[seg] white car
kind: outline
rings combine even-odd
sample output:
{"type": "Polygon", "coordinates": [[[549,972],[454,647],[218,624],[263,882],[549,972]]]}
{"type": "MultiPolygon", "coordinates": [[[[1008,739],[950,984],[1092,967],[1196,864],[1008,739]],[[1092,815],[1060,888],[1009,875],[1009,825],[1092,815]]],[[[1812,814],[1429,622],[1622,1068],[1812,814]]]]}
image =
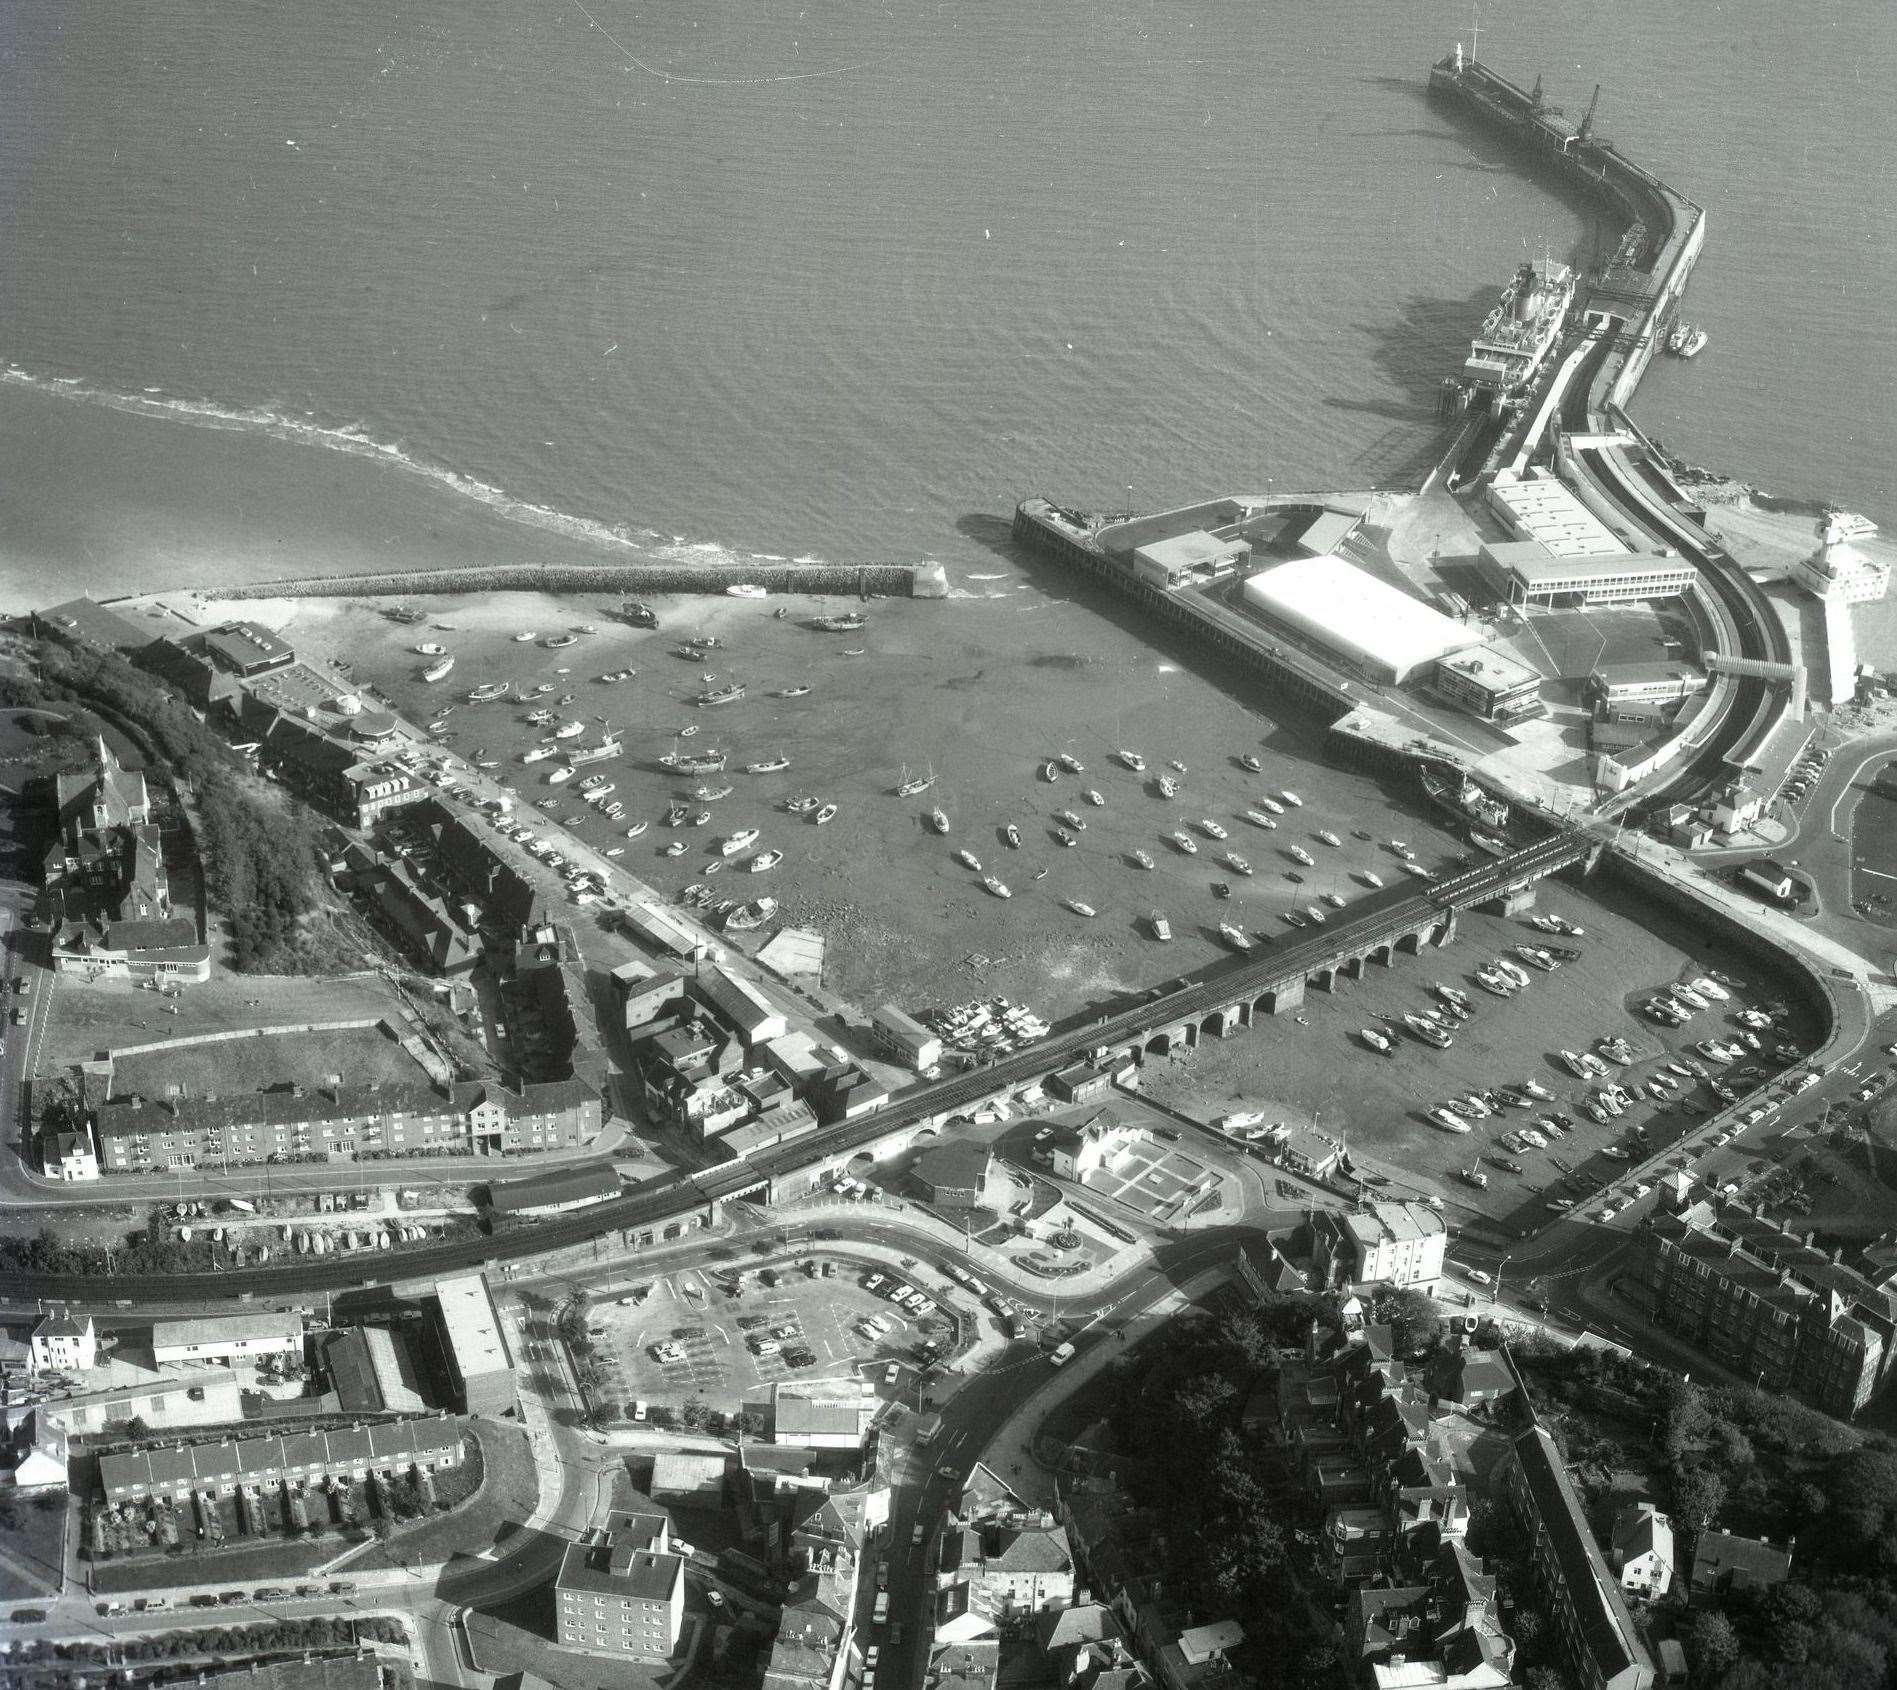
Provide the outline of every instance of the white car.
{"type": "Polygon", "coordinates": [[[1466,1276],[1475,1283],[1485,1286],[1491,1286],[1493,1282],[1492,1276],[1485,1271],[1471,1268],[1465,1270],[1466,1276]]]}

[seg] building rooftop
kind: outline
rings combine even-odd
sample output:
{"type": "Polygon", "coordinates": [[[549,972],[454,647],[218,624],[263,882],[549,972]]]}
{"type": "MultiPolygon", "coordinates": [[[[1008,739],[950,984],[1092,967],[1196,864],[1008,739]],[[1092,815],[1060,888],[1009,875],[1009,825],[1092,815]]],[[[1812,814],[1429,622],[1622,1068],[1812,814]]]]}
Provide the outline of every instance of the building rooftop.
{"type": "Polygon", "coordinates": [[[988,1145],[966,1140],[952,1140],[924,1152],[917,1160],[913,1169],[914,1176],[922,1182],[937,1188],[980,1190],[992,1161],[992,1151],[988,1145]]]}
{"type": "Polygon", "coordinates": [[[873,1411],[874,1403],[869,1399],[854,1401],[821,1400],[789,1394],[780,1388],[775,1394],[775,1426],[777,1436],[795,1435],[804,1436],[819,1435],[861,1437],[867,1414],[873,1411]]]}
{"type": "Polygon", "coordinates": [[[1652,1664],[1635,1631],[1631,1614],[1596,1545],[1583,1506],[1551,1437],[1540,1425],[1531,1425],[1516,1436],[1512,1449],[1559,1567],[1561,1580],[1571,1602],[1575,1627],[1601,1679],[1606,1680],[1628,1667],[1652,1664]]]}
{"type": "Polygon", "coordinates": [[[1490,692],[1510,691],[1525,686],[1539,686],[1543,677],[1538,669],[1497,649],[1483,648],[1448,655],[1439,660],[1439,668],[1464,678],[1490,692]]]}
{"type": "Polygon", "coordinates": [[[656,1602],[668,1602],[685,1575],[682,1556],[597,1542],[569,1544],[565,1549],[556,1581],[557,1588],[656,1602]]]}
{"type": "Polygon", "coordinates": [[[204,647],[226,666],[240,672],[264,664],[288,663],[294,656],[293,648],[269,630],[253,622],[231,622],[204,635],[204,647]]]}
{"type": "Polygon", "coordinates": [[[1360,652],[1401,675],[1425,663],[1482,642],[1483,635],[1333,553],[1286,562],[1249,576],[1243,590],[1245,601],[1341,650],[1360,652]]]}
{"type": "Polygon", "coordinates": [[[619,1175],[611,1163],[594,1163],[553,1169],[525,1178],[489,1187],[489,1205],[495,1215],[506,1216],[528,1213],[540,1208],[598,1202],[619,1196],[623,1188],[619,1175]]]}
{"type": "Polygon", "coordinates": [[[151,1329],[152,1348],[203,1347],[239,1342],[302,1339],[304,1327],[301,1317],[293,1313],[258,1312],[246,1314],[236,1313],[154,1322],[151,1329]]]}
{"type": "Polygon", "coordinates": [[[512,1372],[514,1367],[484,1275],[474,1273],[435,1281],[433,1289],[455,1362],[463,1380],[497,1372],[512,1372]]]}

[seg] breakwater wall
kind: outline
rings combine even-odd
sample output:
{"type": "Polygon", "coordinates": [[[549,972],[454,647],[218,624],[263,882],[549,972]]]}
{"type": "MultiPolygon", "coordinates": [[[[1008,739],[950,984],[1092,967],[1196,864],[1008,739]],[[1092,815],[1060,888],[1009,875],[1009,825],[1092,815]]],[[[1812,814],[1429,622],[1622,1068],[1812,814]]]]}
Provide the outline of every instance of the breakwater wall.
{"type": "Polygon", "coordinates": [[[587,565],[505,565],[468,568],[369,572],[355,575],[281,578],[222,589],[219,595],[227,598],[421,596],[506,592],[650,594],[673,593],[720,593],[737,584],[755,584],[775,593],[854,594],[860,597],[945,597],[947,583],[939,565],[640,563],[587,565]]]}

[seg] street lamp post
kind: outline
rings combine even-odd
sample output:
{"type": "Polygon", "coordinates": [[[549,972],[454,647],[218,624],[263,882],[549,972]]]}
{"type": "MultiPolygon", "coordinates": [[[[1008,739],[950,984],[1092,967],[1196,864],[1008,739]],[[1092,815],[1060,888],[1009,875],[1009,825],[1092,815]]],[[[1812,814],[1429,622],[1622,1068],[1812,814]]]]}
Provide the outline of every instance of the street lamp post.
{"type": "Polygon", "coordinates": [[[1502,1256],[1497,1266],[1491,1291],[1491,1301],[1492,1305],[1498,1304],[1502,1287],[1503,1273],[1508,1263],[1512,1258],[1512,1252],[1502,1256]]]}

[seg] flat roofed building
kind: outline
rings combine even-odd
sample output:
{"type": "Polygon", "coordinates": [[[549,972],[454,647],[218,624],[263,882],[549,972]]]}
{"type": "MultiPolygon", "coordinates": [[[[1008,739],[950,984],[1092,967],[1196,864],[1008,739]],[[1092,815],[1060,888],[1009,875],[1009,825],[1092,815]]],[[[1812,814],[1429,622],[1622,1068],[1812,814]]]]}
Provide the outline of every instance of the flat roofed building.
{"type": "Polygon", "coordinates": [[[874,1395],[826,1398],[793,1392],[780,1385],[772,1387],[773,1443],[802,1448],[860,1450],[879,1405],[874,1395]]]}
{"type": "Polygon", "coordinates": [[[1482,719],[1504,724],[1546,715],[1546,707],[1541,695],[1542,674],[1530,665],[1492,648],[1477,648],[1438,659],[1434,675],[1434,688],[1446,699],[1482,719]]]}
{"type": "Polygon", "coordinates": [[[1630,706],[1673,703],[1704,690],[1708,684],[1707,674],[1691,665],[1679,661],[1653,664],[1619,664],[1597,668],[1585,679],[1582,698],[1592,708],[1614,714],[1630,706]]]}
{"type": "Polygon", "coordinates": [[[1210,582],[1234,573],[1252,555],[1248,542],[1238,538],[1221,539],[1203,530],[1194,530],[1138,546],[1133,553],[1132,566],[1135,576],[1151,585],[1169,590],[1210,582]]]}
{"type": "Polygon", "coordinates": [[[603,1535],[593,1541],[567,1545],[554,1583],[558,1645],[600,1654],[662,1659],[670,1655],[677,1643],[683,1615],[684,1557],[672,1549],[668,1520],[661,1514],[615,1511],[603,1535]]]}
{"type": "Polygon", "coordinates": [[[434,1289],[438,1320],[433,1329],[438,1355],[451,1390],[467,1413],[499,1417],[511,1412],[516,1404],[515,1364],[484,1276],[478,1273],[437,1280],[434,1289]]]}
{"type": "Polygon", "coordinates": [[[1361,513],[1326,506],[1312,520],[1298,537],[1296,543],[1303,552],[1316,556],[1334,554],[1354,535],[1364,520],[1361,513]]]}
{"type": "Polygon", "coordinates": [[[874,1012],[869,1029],[872,1039],[884,1050],[904,1065],[918,1072],[935,1067],[942,1058],[942,1042],[939,1036],[894,1004],[885,1004],[874,1012]]]}
{"type": "Polygon", "coordinates": [[[204,647],[221,667],[241,677],[249,677],[287,666],[295,660],[294,649],[274,633],[253,622],[244,621],[226,624],[207,633],[203,641],[204,647]]]}
{"type": "Polygon", "coordinates": [[[1567,555],[1537,537],[1505,542],[1482,542],[1480,550],[1482,569],[1492,585],[1512,603],[1576,607],[1677,597],[1691,590],[1698,572],[1687,560],[1648,552],[1632,553],[1618,547],[1612,553],[1567,555]]]}
{"type": "Polygon", "coordinates": [[[159,637],[85,596],[33,613],[33,621],[42,637],[51,633],[103,648],[127,652],[141,650],[154,643],[159,637]]]}
{"type": "Polygon", "coordinates": [[[154,1362],[161,1368],[191,1362],[224,1361],[274,1355],[301,1357],[305,1332],[301,1317],[293,1313],[260,1312],[249,1314],[229,1314],[156,1322],[150,1330],[154,1362]]]}
{"type": "Polygon", "coordinates": [[[1482,643],[1484,636],[1334,554],[1289,561],[1253,575],[1244,583],[1243,600],[1257,612],[1318,648],[1323,655],[1378,683],[1401,685],[1420,669],[1449,654],[1482,643]]]}
{"type": "Polygon", "coordinates": [[[1611,558],[1627,554],[1628,548],[1556,475],[1532,473],[1516,480],[1500,475],[1490,485],[1486,496],[1491,509],[1517,539],[1538,541],[1556,558],[1611,558]]]}

